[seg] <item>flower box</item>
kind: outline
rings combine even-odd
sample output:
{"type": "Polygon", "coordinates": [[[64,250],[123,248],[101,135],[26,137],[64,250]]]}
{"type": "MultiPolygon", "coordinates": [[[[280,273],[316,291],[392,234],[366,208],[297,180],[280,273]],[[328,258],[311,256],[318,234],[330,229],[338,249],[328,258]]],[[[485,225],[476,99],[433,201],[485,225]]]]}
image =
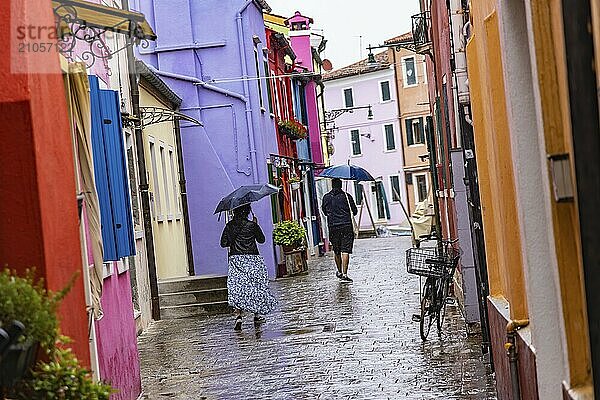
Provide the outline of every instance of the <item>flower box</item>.
{"type": "Polygon", "coordinates": [[[278,123],[279,132],[287,136],[293,140],[305,139],[308,135],[308,131],[306,127],[298,121],[292,119],[290,120],[280,120],[278,123]]]}

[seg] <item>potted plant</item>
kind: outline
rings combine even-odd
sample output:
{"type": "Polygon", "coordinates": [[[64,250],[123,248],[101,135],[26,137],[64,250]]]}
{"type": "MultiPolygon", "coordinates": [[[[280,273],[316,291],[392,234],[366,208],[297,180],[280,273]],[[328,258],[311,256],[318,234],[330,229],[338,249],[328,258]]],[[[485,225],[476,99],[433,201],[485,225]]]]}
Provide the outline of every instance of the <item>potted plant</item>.
{"type": "Polygon", "coordinates": [[[49,352],[49,361],[42,361],[37,364],[30,377],[23,379],[15,391],[15,400],[39,400],[51,398],[56,398],[64,400],[108,400],[115,391],[111,386],[103,382],[95,382],[90,371],[82,367],[70,348],[65,346],[70,340],[66,337],[61,337],[57,342],[55,348],[49,352]]]}
{"type": "Polygon", "coordinates": [[[283,247],[284,253],[289,253],[301,247],[304,243],[306,232],[305,228],[302,225],[295,221],[284,221],[276,224],[273,234],[275,244],[281,245],[283,247]]]}
{"type": "Polygon", "coordinates": [[[8,328],[15,320],[20,322],[25,326],[24,331],[18,342],[10,347],[0,362],[0,387],[11,387],[28,372],[35,360],[39,347],[46,348],[52,348],[57,337],[58,329],[58,321],[56,315],[56,310],[60,301],[66,294],[71,286],[58,293],[50,293],[45,289],[41,280],[35,283],[32,271],[28,271],[24,277],[20,277],[9,270],[0,271],[0,291],[2,299],[0,303],[0,328],[8,328]]]}
{"type": "Polygon", "coordinates": [[[308,131],[306,127],[302,124],[294,119],[288,120],[280,120],[278,123],[280,133],[285,134],[293,140],[303,139],[308,136],[308,131]]]}

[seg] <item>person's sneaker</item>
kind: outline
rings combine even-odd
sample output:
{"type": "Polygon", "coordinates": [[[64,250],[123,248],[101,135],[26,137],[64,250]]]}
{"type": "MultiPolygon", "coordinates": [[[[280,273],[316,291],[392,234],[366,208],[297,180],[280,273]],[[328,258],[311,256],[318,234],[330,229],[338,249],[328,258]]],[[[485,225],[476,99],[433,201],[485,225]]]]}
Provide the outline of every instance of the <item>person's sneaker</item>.
{"type": "Polygon", "coordinates": [[[242,319],[241,317],[237,317],[235,323],[234,330],[237,331],[241,331],[242,329],[242,319]]]}
{"type": "Polygon", "coordinates": [[[338,279],[342,279],[343,278],[343,274],[342,273],[338,271],[337,273],[336,271],[336,276],[338,279]]]}
{"type": "Polygon", "coordinates": [[[344,276],[340,279],[344,282],[351,283],[354,281],[352,279],[347,276],[349,275],[342,275],[344,276]]]}

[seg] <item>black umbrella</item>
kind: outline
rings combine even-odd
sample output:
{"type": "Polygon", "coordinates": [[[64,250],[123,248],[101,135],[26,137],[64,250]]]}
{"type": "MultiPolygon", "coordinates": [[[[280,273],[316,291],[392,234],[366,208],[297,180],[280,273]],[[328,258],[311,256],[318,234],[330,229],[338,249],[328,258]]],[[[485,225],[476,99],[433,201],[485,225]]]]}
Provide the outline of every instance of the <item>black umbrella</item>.
{"type": "Polygon", "coordinates": [[[270,184],[264,184],[262,185],[245,185],[240,187],[231,193],[221,199],[214,213],[215,214],[233,209],[259,200],[267,196],[277,193],[279,188],[270,184]]]}

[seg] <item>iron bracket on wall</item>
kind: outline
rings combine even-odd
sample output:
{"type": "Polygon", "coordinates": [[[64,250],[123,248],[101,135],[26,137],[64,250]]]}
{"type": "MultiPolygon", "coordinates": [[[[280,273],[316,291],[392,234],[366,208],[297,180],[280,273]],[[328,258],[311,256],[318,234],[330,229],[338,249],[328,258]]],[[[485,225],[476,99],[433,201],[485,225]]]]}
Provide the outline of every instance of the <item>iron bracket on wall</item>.
{"type": "Polygon", "coordinates": [[[155,40],[156,36],[144,18],[143,14],[92,3],[81,0],[52,0],[53,8],[58,36],[57,49],[69,62],[82,61],[88,69],[93,66],[97,60],[109,60],[114,55],[132,45],[137,45],[143,48],[149,47],[149,40],[155,40]],[[126,35],[130,40],[123,47],[112,50],[106,42],[106,32],[112,32],[126,35]]]}
{"type": "Polygon", "coordinates": [[[144,127],[149,126],[155,124],[166,122],[173,122],[176,120],[182,120],[187,121],[194,125],[199,126],[204,126],[201,122],[189,116],[179,112],[163,108],[157,107],[140,107],[141,116],[142,120],[142,124],[144,127]]]}

